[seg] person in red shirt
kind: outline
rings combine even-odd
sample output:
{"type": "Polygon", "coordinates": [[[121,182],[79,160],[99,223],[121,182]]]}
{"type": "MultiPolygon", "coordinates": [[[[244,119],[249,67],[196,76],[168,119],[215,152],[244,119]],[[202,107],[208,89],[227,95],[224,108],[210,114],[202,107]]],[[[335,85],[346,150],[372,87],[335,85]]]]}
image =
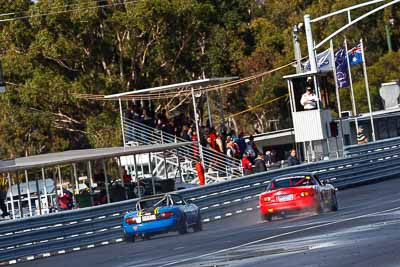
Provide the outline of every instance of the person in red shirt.
{"type": "Polygon", "coordinates": [[[127,171],[124,169],[123,180],[125,185],[130,184],[132,181],[132,179],[131,175],[129,175],[127,171]]]}
{"type": "Polygon", "coordinates": [[[216,137],[215,131],[212,127],[210,134],[209,132],[208,138],[210,138],[210,143],[211,147],[213,150],[217,150],[216,141],[217,135],[216,137]]]}
{"type": "Polygon", "coordinates": [[[253,168],[251,163],[249,159],[248,160],[248,156],[247,153],[244,153],[241,161],[244,174],[244,175],[248,175],[252,173],[253,168]]]}

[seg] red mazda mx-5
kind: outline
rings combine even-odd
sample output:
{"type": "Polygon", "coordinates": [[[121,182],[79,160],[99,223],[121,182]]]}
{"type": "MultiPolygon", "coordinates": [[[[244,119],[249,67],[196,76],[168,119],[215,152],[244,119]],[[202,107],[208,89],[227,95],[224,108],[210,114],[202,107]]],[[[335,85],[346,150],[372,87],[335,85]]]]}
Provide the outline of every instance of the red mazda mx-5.
{"type": "Polygon", "coordinates": [[[319,213],[327,209],[337,212],[338,206],[336,195],[336,190],[332,185],[323,183],[318,179],[317,175],[310,173],[299,173],[290,175],[281,176],[271,180],[266,191],[259,196],[259,201],[260,211],[262,219],[270,221],[274,215],[283,215],[288,212],[304,210],[313,210],[319,213]]]}

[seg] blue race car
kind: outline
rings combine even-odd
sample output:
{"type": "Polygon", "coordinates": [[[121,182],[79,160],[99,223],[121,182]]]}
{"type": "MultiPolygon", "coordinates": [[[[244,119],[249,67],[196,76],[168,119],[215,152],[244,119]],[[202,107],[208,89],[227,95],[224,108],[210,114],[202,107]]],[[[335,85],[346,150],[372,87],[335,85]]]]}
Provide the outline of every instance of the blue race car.
{"type": "Polygon", "coordinates": [[[200,209],[194,204],[186,200],[176,193],[168,193],[164,195],[153,196],[139,199],[136,205],[136,211],[129,212],[124,216],[122,225],[123,227],[125,241],[134,242],[136,237],[142,237],[143,240],[148,239],[153,235],[170,232],[171,231],[177,231],[181,234],[186,234],[191,226],[195,232],[202,230],[202,222],[200,214],[200,209]]]}

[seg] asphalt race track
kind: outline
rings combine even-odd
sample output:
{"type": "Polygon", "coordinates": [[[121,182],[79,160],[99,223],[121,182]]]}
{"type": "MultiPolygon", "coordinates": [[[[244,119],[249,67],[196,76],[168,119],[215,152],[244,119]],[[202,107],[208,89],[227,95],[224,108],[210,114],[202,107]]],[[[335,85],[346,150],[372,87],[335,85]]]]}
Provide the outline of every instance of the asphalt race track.
{"type": "Polygon", "coordinates": [[[148,241],[139,240],[134,243],[123,243],[90,249],[83,251],[18,264],[15,266],[66,267],[94,266],[99,267],[113,266],[120,267],[168,266],[213,267],[238,266],[358,266],[390,267],[400,266],[400,179],[396,179],[338,192],[339,211],[326,213],[321,215],[304,214],[283,219],[278,219],[270,223],[261,221],[257,210],[203,225],[205,231],[197,233],[189,233],[185,235],[171,234],[153,237],[148,241]]]}

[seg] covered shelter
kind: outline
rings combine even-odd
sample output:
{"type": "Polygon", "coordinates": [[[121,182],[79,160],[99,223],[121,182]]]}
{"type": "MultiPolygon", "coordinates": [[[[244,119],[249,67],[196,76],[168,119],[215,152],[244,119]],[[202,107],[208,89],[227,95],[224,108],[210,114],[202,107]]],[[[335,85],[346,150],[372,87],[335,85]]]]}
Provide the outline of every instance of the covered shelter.
{"type": "MultiPolygon", "coordinates": [[[[191,81],[144,89],[120,93],[104,96],[104,99],[111,100],[118,100],[119,104],[123,142],[126,146],[126,139],[124,131],[124,118],[122,106],[122,100],[147,100],[168,99],[172,99],[176,97],[184,97],[184,100],[191,96],[193,106],[196,130],[197,136],[200,137],[199,122],[199,116],[197,112],[196,101],[196,96],[201,96],[202,92],[206,94],[209,122],[212,126],[210,103],[209,104],[208,92],[218,90],[219,90],[222,82],[224,87],[231,86],[238,77],[220,77],[218,78],[210,78],[191,81]]],[[[199,152],[204,166],[204,158],[201,146],[200,145],[200,138],[198,138],[199,152]]]]}
{"type": "MultiPolygon", "coordinates": [[[[121,166],[121,157],[133,156],[133,162],[128,161],[130,165],[129,168],[131,172],[134,168],[135,177],[138,177],[136,165],[136,155],[160,152],[178,149],[179,147],[191,144],[193,142],[183,142],[179,143],[171,143],[165,144],[147,145],[136,147],[116,147],[92,149],[74,150],[17,158],[13,160],[0,161],[0,173],[7,177],[9,190],[7,197],[10,199],[12,218],[17,218],[16,214],[15,201],[18,205],[19,217],[23,217],[23,213],[21,201],[25,201],[25,193],[28,204],[29,216],[33,216],[32,199],[32,193],[34,193],[39,210],[39,214],[49,212],[50,205],[48,195],[52,192],[48,192],[49,188],[55,188],[58,184],[60,189],[60,193],[63,194],[63,179],[60,168],[61,165],[67,166],[71,168],[71,180],[75,189],[79,194],[79,186],[77,168],[77,164],[84,164],[86,168],[89,187],[92,188],[93,180],[93,168],[92,163],[99,160],[102,164],[102,171],[104,175],[105,187],[107,203],[110,203],[110,195],[106,164],[106,160],[113,159],[117,162],[122,185],[125,191],[125,195],[121,197],[125,199],[127,198],[121,166]],[[17,191],[13,182],[13,178],[22,172],[25,177],[26,189],[21,190],[19,181],[17,183],[17,191]],[[53,181],[47,177],[46,172],[47,168],[56,168],[58,182],[53,181]],[[33,171],[36,170],[41,170],[41,178],[34,179],[35,182],[29,181],[28,171],[33,171]],[[36,184],[36,189],[30,190],[31,186],[36,184]],[[18,192],[18,196],[15,195],[16,191],[18,192]],[[14,197],[19,199],[14,201],[14,197]]],[[[94,198],[90,195],[92,206],[94,198]]],[[[154,189],[154,180],[153,182],[153,191],[154,189]]]]}

